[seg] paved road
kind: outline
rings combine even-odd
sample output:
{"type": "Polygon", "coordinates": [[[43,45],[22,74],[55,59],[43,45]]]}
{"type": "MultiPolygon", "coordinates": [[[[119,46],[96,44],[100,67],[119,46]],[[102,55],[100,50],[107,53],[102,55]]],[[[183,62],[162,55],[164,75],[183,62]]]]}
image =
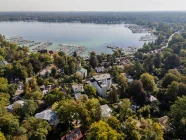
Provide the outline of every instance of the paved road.
{"type": "Polygon", "coordinates": [[[179,31],[174,33],[169,37],[168,41],[165,46],[164,46],[159,49],[155,49],[157,50],[150,51],[147,53],[145,54],[156,54],[160,51],[168,47],[169,42],[171,41],[173,36],[177,33],[179,33],[179,31]]]}
{"type": "Polygon", "coordinates": [[[172,39],[172,38],[176,33],[180,33],[178,32],[176,32],[172,34],[169,38],[167,44],[166,42],[166,46],[163,47],[167,48],[169,43],[172,39]]]}

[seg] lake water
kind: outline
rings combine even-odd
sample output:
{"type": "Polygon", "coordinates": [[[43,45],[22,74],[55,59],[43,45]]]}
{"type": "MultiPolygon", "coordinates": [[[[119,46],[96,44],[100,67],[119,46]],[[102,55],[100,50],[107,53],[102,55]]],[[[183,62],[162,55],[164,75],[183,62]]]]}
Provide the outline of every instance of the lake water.
{"type": "Polygon", "coordinates": [[[97,52],[98,53],[104,52],[105,53],[109,53],[112,51],[106,47],[108,46],[106,45],[112,45],[120,47],[125,48],[129,46],[135,46],[140,48],[145,43],[139,40],[141,36],[146,35],[146,33],[143,33],[133,34],[132,31],[125,27],[124,28],[124,24],[114,25],[89,24],[73,23],[54,23],[32,22],[0,22],[0,34],[2,34],[6,36],[7,37],[13,37],[17,36],[22,37],[27,40],[40,41],[45,42],[49,41],[54,43],[54,46],[61,43],[63,44],[67,44],[80,45],[85,46],[87,49],[85,54],[93,50],[97,52]]]}

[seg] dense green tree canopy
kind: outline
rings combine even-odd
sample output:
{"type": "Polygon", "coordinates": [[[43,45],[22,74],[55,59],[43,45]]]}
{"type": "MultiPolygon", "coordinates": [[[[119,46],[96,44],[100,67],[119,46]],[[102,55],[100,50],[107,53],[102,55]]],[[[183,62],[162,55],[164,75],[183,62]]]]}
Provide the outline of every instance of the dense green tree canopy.
{"type": "Polygon", "coordinates": [[[25,128],[26,132],[26,134],[29,140],[45,140],[47,136],[49,130],[50,132],[51,128],[47,121],[46,121],[39,119],[38,119],[34,117],[30,117],[24,120],[23,121],[22,127],[25,128]]]}
{"type": "Polygon", "coordinates": [[[111,103],[115,103],[119,101],[119,91],[118,87],[114,86],[111,86],[111,89],[109,95],[109,100],[111,103]]]}
{"type": "Polygon", "coordinates": [[[90,56],[90,62],[89,62],[92,67],[92,68],[96,68],[96,67],[98,64],[99,63],[95,52],[92,52],[90,56]]]}
{"type": "Polygon", "coordinates": [[[121,73],[123,74],[120,74],[117,80],[117,82],[119,86],[120,92],[120,96],[123,96],[126,91],[128,88],[128,80],[125,74],[121,73]]]}
{"type": "Polygon", "coordinates": [[[123,138],[125,137],[120,134],[115,130],[110,127],[106,122],[100,121],[98,122],[93,123],[90,127],[90,130],[87,137],[88,140],[95,140],[93,139],[102,140],[120,140],[125,139],[123,138]]]}
{"type": "Polygon", "coordinates": [[[169,69],[170,69],[180,66],[181,61],[179,57],[175,54],[172,54],[166,58],[165,63],[164,63],[166,68],[169,69]]]}
{"type": "Polygon", "coordinates": [[[170,71],[166,74],[165,75],[162,82],[162,86],[166,88],[166,87],[172,83],[174,81],[180,82],[179,81],[181,80],[181,76],[179,72],[176,70],[168,70],[170,71]]]}
{"type": "Polygon", "coordinates": [[[170,113],[170,117],[175,133],[175,138],[180,139],[185,139],[186,135],[186,122],[185,124],[186,119],[185,121],[186,117],[185,119],[186,114],[185,110],[186,106],[186,96],[182,96],[184,97],[178,98],[178,99],[171,107],[170,113]]]}
{"type": "Polygon", "coordinates": [[[153,76],[147,73],[145,73],[141,75],[140,79],[142,83],[144,86],[144,90],[146,90],[148,92],[153,92],[157,89],[154,78],[153,76]]]}
{"type": "Polygon", "coordinates": [[[85,84],[84,90],[85,94],[86,94],[92,97],[96,95],[96,88],[94,87],[89,84],[87,84],[86,86],[85,84]]]}
{"type": "Polygon", "coordinates": [[[19,121],[17,117],[12,114],[8,112],[3,108],[0,108],[0,128],[1,128],[0,130],[4,133],[6,137],[10,137],[9,136],[11,137],[16,135],[19,127],[19,121]]]}
{"type": "Polygon", "coordinates": [[[46,95],[45,96],[44,98],[47,104],[51,106],[52,105],[56,102],[61,100],[64,99],[65,99],[65,93],[61,91],[57,90],[59,89],[55,89],[51,91],[46,95]]]}
{"type": "Polygon", "coordinates": [[[124,121],[131,116],[133,112],[131,108],[130,109],[131,103],[129,99],[124,99],[122,105],[121,103],[120,116],[120,121],[124,121]]]}

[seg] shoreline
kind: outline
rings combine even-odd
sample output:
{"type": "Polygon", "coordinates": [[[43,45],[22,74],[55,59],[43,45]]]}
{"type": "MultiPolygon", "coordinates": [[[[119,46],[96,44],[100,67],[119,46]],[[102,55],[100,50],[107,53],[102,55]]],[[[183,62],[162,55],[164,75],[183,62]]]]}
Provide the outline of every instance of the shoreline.
{"type": "Polygon", "coordinates": [[[24,40],[23,37],[12,37],[5,39],[9,42],[16,44],[21,47],[26,46],[28,47],[31,52],[36,52],[45,50],[50,51],[58,52],[62,51],[65,52],[65,53],[70,55],[74,53],[75,52],[79,55],[80,55],[84,52],[86,51],[86,47],[80,45],[68,44],[56,44],[52,42],[39,42],[28,40],[24,40]],[[54,45],[56,46],[53,48],[48,48],[51,46],[54,45]]]}
{"type": "MultiPolygon", "coordinates": [[[[21,47],[26,46],[28,47],[31,52],[34,52],[47,51],[45,50],[49,51],[58,52],[62,51],[67,54],[69,55],[73,55],[74,52],[81,56],[88,56],[89,52],[86,55],[85,52],[88,49],[84,46],[71,44],[61,44],[50,42],[40,42],[28,40],[24,40],[24,38],[22,37],[9,37],[11,38],[7,38],[6,41],[16,44],[21,47]],[[56,47],[52,47],[53,44],[56,47]],[[48,48],[51,47],[53,48],[48,48]]],[[[115,51],[119,51],[119,50],[126,54],[132,54],[136,52],[139,48],[140,47],[132,46],[128,46],[125,48],[124,48],[117,46],[112,45],[111,45],[104,46],[108,49],[111,49],[113,53],[115,51]]]]}
{"type": "MultiPolygon", "coordinates": [[[[102,52],[106,53],[110,53],[114,52],[111,50],[111,51],[107,49],[107,45],[111,45],[118,46],[123,49],[125,49],[129,47],[130,46],[134,46],[137,48],[139,48],[143,46],[143,44],[145,41],[139,39],[142,37],[150,33],[146,32],[135,32],[137,33],[131,32],[130,28],[127,28],[126,25],[131,25],[122,23],[120,24],[110,24],[110,26],[114,26],[113,29],[112,28],[108,28],[113,30],[114,30],[114,27],[117,27],[116,30],[117,31],[117,28],[125,28],[126,32],[130,33],[131,34],[135,34],[133,35],[139,38],[137,40],[135,39],[133,44],[133,38],[129,38],[130,43],[126,42],[129,40],[123,40],[123,42],[121,36],[119,40],[116,40],[111,38],[106,40],[100,41],[100,38],[96,38],[99,40],[93,39],[95,40],[88,40],[85,42],[81,42],[81,40],[76,42],[64,41],[56,41],[58,42],[54,41],[56,40],[50,41],[49,37],[46,41],[44,38],[45,41],[41,41],[43,40],[42,37],[39,41],[38,39],[34,40],[34,38],[28,38],[27,36],[27,40],[26,40],[22,38],[26,36],[21,37],[17,36],[18,37],[11,37],[9,34],[9,38],[6,40],[15,43],[20,46],[22,47],[23,45],[29,47],[30,51],[36,51],[40,50],[45,49],[53,51],[63,51],[68,54],[72,54],[72,51],[77,51],[78,54],[82,56],[87,56],[89,51],[94,51],[98,53],[102,52]],[[92,47],[91,45],[92,42],[92,47]]],[[[98,28],[94,28],[99,30],[103,28],[101,28],[98,26],[98,28]]],[[[133,24],[133,26],[140,27],[137,25],[133,24]]],[[[119,35],[125,37],[124,31],[123,35],[119,35]]],[[[92,23],[92,25],[98,25],[96,24],[92,23]]],[[[75,30],[78,29],[76,26],[75,30]]],[[[22,23],[28,23],[26,22],[22,21],[24,22],[22,23]]],[[[85,24],[90,25],[90,24],[85,23],[85,24]]],[[[75,24],[73,23],[68,23],[71,24],[75,24]]],[[[106,25],[104,24],[99,24],[102,25],[106,25]]],[[[29,23],[33,23],[35,22],[31,22],[29,23]]],[[[73,36],[71,37],[75,37],[77,36],[73,36]]],[[[82,27],[84,27],[83,24],[82,27]]],[[[21,33],[20,36],[22,36],[21,33]]]]}

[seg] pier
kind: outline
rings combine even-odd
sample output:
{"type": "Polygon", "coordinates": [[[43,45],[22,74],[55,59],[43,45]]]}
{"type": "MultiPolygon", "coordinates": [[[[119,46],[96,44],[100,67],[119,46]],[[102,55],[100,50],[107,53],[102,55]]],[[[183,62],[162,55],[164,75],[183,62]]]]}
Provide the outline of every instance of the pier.
{"type": "Polygon", "coordinates": [[[86,49],[86,47],[80,45],[66,44],[55,44],[52,42],[37,42],[28,40],[24,40],[23,37],[11,37],[6,40],[9,42],[14,43],[20,46],[20,47],[24,46],[28,46],[29,47],[31,51],[38,52],[44,50],[50,50],[55,52],[59,52],[62,51],[69,55],[71,55],[75,52],[79,55],[85,51],[86,49]]]}
{"type": "Polygon", "coordinates": [[[113,53],[115,51],[120,51],[125,54],[133,54],[139,49],[137,47],[133,46],[128,46],[127,48],[117,47],[119,46],[108,45],[107,48],[112,49],[113,53]]]}
{"type": "Polygon", "coordinates": [[[139,40],[139,41],[143,41],[154,42],[157,38],[158,37],[152,34],[150,35],[142,36],[139,40]]]}

